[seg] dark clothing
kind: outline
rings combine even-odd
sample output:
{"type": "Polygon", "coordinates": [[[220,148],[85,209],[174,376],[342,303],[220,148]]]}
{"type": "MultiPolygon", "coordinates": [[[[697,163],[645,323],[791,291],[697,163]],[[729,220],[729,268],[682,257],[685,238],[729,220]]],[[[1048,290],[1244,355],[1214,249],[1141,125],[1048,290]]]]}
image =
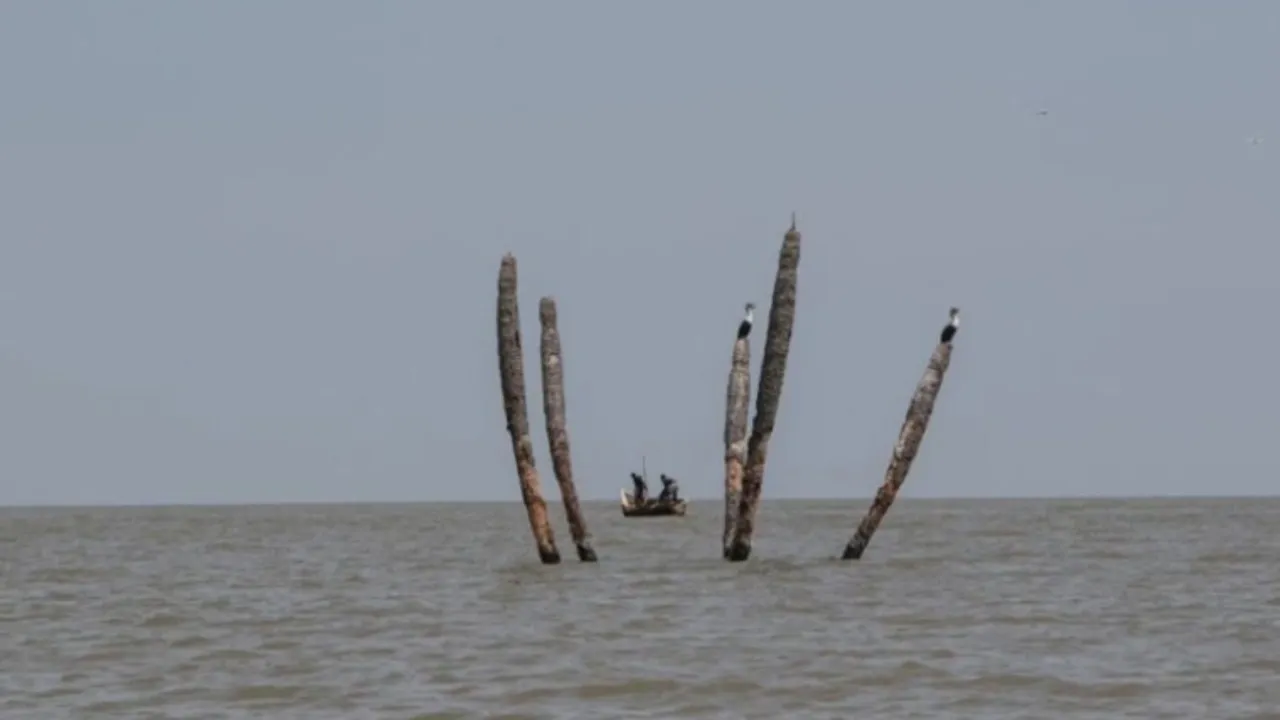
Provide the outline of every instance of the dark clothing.
{"type": "Polygon", "coordinates": [[[663,485],[663,489],[660,494],[659,501],[666,502],[674,502],[678,501],[678,482],[673,478],[663,475],[661,478],[663,485]]]}
{"type": "Polygon", "coordinates": [[[648,488],[643,478],[639,474],[633,473],[631,475],[634,486],[633,501],[635,505],[640,505],[644,503],[648,500],[648,488]]]}

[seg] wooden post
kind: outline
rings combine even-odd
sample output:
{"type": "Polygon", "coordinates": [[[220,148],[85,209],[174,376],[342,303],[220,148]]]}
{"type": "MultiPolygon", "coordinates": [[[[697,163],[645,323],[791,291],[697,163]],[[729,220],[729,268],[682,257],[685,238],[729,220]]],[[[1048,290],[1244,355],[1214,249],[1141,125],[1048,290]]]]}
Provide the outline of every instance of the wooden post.
{"type": "Polygon", "coordinates": [[[542,382],[545,420],[553,466],[565,508],[569,527],[580,561],[596,563],[597,559],[580,505],[573,477],[569,439],[567,429],[561,344],[558,329],[557,307],[554,298],[545,297],[540,300],[542,382]]]}
{"type": "Polygon", "coordinates": [[[727,388],[724,433],[724,460],[725,464],[724,487],[724,528],[722,542],[723,556],[728,559],[736,528],[739,506],[741,502],[743,474],[747,453],[747,430],[750,395],[749,338],[743,337],[735,340],[727,388]]]}
{"type": "Polygon", "coordinates": [[[747,560],[750,556],[755,520],[761,496],[769,441],[773,432],[780,400],[795,315],[801,235],[796,229],[794,213],[791,226],[782,243],[771,303],[767,333],[758,386],[756,412],[748,445],[747,458],[743,479],[742,495],[733,539],[730,544],[728,560],[738,562],[747,560]]]}
{"type": "MultiPolygon", "coordinates": [[[[936,397],[940,389],[951,359],[953,331],[946,333],[933,351],[925,371],[914,392],[890,460],[883,483],[866,514],[845,547],[842,560],[854,560],[861,558],[877,529],[893,503],[899,490],[904,483],[912,463],[918,453],[932,413],[936,397]]],[[[953,309],[953,318],[959,312],[953,309]]]]}
{"type": "Polygon", "coordinates": [[[554,541],[554,534],[548,518],[546,503],[542,495],[528,423],[517,291],[517,268],[515,258],[508,252],[502,259],[498,284],[497,323],[499,365],[505,414],[519,478],[522,495],[539,556],[543,564],[555,564],[560,562],[560,556],[554,541]]]}

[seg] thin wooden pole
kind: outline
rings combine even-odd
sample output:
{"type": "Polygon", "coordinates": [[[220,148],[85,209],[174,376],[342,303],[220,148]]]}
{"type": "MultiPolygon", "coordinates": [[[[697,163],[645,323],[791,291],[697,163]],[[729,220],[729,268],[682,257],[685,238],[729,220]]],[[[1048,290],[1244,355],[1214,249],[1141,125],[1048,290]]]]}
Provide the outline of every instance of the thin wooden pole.
{"type": "Polygon", "coordinates": [[[498,284],[497,323],[499,366],[507,428],[510,436],[524,503],[540,560],[545,564],[556,564],[560,562],[560,555],[555,545],[553,530],[549,521],[546,503],[542,495],[528,423],[517,291],[517,268],[515,258],[508,252],[502,259],[498,284]]]}
{"type": "Polygon", "coordinates": [[[741,502],[743,474],[747,453],[747,432],[750,397],[750,353],[749,338],[743,337],[735,340],[727,386],[724,432],[724,460],[725,464],[724,485],[724,527],[722,541],[723,556],[728,560],[736,528],[738,511],[741,502]]]}
{"type": "Polygon", "coordinates": [[[561,343],[558,328],[558,314],[555,299],[545,296],[540,302],[541,342],[541,363],[545,422],[554,470],[565,508],[569,527],[581,562],[596,562],[597,558],[580,504],[573,477],[569,438],[567,428],[561,343]]]}
{"type": "Polygon", "coordinates": [[[842,560],[854,560],[861,558],[875,533],[894,501],[907,476],[913,461],[918,453],[929,423],[935,402],[951,360],[953,337],[939,341],[932,354],[925,371],[914,392],[890,460],[883,483],[866,514],[845,547],[842,560]]]}
{"type": "Polygon", "coordinates": [[[729,561],[742,562],[750,557],[756,516],[761,496],[769,442],[774,428],[781,397],[796,308],[797,285],[802,235],[797,230],[793,213],[791,226],[782,243],[770,310],[768,327],[760,374],[756,403],[756,412],[748,445],[741,500],[734,534],[728,555],[729,561]]]}

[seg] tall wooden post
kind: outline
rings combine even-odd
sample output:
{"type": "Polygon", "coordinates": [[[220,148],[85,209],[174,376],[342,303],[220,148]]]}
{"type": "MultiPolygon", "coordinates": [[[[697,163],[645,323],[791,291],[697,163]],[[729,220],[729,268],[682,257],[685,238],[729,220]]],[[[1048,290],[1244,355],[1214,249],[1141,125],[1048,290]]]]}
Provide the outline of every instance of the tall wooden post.
{"type": "Polygon", "coordinates": [[[498,284],[497,324],[499,367],[507,428],[510,436],[524,503],[539,556],[544,565],[560,563],[560,555],[555,545],[553,530],[549,521],[546,504],[542,494],[531,441],[528,422],[517,292],[517,268],[515,258],[508,252],[502,259],[498,284]]]}
{"type": "Polygon", "coordinates": [[[792,224],[782,243],[771,304],[756,401],[756,412],[749,441],[739,510],[728,559],[735,562],[746,561],[750,556],[755,520],[761,496],[769,441],[773,432],[781,396],[795,314],[801,235],[796,228],[794,214],[792,224]]]}
{"type": "Polygon", "coordinates": [[[733,348],[731,367],[727,383],[724,434],[724,460],[725,464],[724,485],[724,527],[722,541],[722,552],[726,559],[730,557],[731,544],[736,531],[737,517],[742,497],[742,482],[747,453],[747,426],[750,397],[750,354],[749,337],[736,338],[733,348]]]}
{"type": "Polygon", "coordinates": [[[542,380],[545,421],[553,466],[565,508],[569,527],[581,562],[596,562],[597,558],[580,504],[573,477],[569,438],[567,428],[561,343],[558,328],[557,305],[552,297],[543,297],[540,302],[542,380]]]}
{"type": "MultiPolygon", "coordinates": [[[[866,514],[845,547],[842,560],[860,559],[904,483],[913,461],[918,453],[932,413],[935,401],[950,363],[954,329],[949,332],[945,331],[942,339],[933,351],[925,371],[914,392],[890,460],[883,483],[866,514]]],[[[953,309],[953,317],[958,318],[958,310],[953,309]]]]}

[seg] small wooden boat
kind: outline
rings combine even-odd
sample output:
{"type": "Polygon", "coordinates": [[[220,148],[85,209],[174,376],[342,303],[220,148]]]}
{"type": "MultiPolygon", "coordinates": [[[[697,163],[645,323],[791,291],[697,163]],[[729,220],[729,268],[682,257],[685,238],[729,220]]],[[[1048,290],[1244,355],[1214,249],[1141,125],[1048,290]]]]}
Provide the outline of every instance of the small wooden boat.
{"type": "Polygon", "coordinates": [[[673,516],[684,517],[687,511],[687,501],[682,499],[673,502],[654,499],[649,499],[643,504],[638,506],[634,503],[633,495],[624,489],[620,494],[620,504],[623,517],[654,517],[673,516]]]}

